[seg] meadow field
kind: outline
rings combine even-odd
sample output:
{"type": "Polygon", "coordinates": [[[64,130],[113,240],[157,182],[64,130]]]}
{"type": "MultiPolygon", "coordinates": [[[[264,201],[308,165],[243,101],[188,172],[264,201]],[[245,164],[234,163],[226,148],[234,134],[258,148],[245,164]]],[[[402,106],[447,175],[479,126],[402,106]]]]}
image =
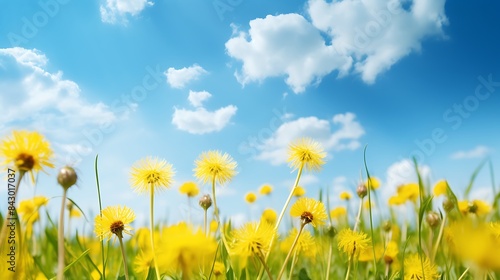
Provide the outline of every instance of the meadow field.
{"type": "MultiPolygon", "coordinates": [[[[313,139],[303,137],[289,144],[288,162],[294,182],[288,196],[278,198],[280,206],[263,210],[260,218],[234,227],[228,213],[219,212],[217,200],[220,187],[231,188],[231,180],[236,174],[237,163],[225,151],[209,150],[202,152],[193,164],[193,176],[197,181],[182,183],[178,191],[196,202],[191,205],[203,210],[192,214],[204,213],[203,224],[192,223],[190,219],[173,223],[159,222],[154,211],[155,194],[171,186],[175,170],[168,160],[153,156],[146,156],[130,167],[130,186],[129,190],[149,201],[150,209],[141,209],[149,216],[149,227],[133,227],[137,213],[126,205],[103,205],[100,194],[99,174],[114,171],[99,169],[99,156],[95,158],[95,217],[91,217],[66,195],[78,181],[78,173],[72,166],[54,167],[52,146],[40,133],[31,131],[14,131],[0,141],[0,155],[4,169],[3,183],[8,189],[0,204],[2,230],[0,242],[1,255],[0,279],[258,279],[429,279],[500,279],[500,213],[498,207],[500,192],[494,181],[493,164],[487,159],[471,172],[463,194],[445,180],[431,182],[421,179],[416,159],[414,165],[418,180],[400,185],[397,190],[387,201],[383,201],[378,193],[383,186],[378,178],[370,176],[370,165],[360,161],[363,171],[355,192],[332,193],[330,188],[317,193],[307,192],[301,185],[301,176],[307,172],[320,172],[326,155],[320,144],[313,139]],[[30,199],[17,201],[17,192],[37,176],[46,176],[43,171],[58,167],[57,179],[63,199],[53,199],[43,196],[43,190],[30,199]],[[468,199],[478,172],[490,168],[491,186],[494,196],[488,201],[468,199]],[[67,231],[69,224],[87,220],[93,227],[92,233],[67,231]],[[49,203],[58,205],[60,216],[51,216],[46,208],[49,203]],[[343,204],[331,205],[330,196],[338,196],[343,204]],[[200,185],[210,185],[211,193],[200,193],[200,185]],[[386,220],[379,216],[382,210],[390,214],[386,220]],[[402,207],[407,210],[405,216],[400,215],[402,207]]],[[[263,185],[244,195],[247,206],[260,201],[256,198],[274,194],[272,185],[263,185]]]]}

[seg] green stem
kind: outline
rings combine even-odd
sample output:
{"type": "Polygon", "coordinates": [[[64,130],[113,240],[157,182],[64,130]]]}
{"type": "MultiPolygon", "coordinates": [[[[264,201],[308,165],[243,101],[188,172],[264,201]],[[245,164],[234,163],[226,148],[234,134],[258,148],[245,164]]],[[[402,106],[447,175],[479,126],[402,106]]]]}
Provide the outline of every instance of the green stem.
{"type": "Polygon", "coordinates": [[[64,278],[64,270],[65,264],[64,262],[65,258],[64,237],[64,218],[65,208],[67,193],[67,189],[63,187],[63,193],[61,209],[59,222],[58,235],[58,267],[57,280],[63,280],[64,278]]]}
{"type": "MultiPolygon", "coordinates": [[[[125,250],[122,239],[122,237],[123,236],[118,236],[119,241],[122,255],[124,267],[125,277],[126,280],[129,280],[129,276],[127,263],[126,258],[125,250]]],[[[121,235],[121,233],[119,234],[121,235]]]]}
{"type": "MultiPolygon", "coordinates": [[[[7,213],[3,223],[2,228],[0,232],[0,249],[3,249],[3,242],[5,241],[7,232],[7,224],[8,222],[12,217],[11,213],[15,212],[7,210],[6,214],[7,213]]],[[[14,203],[15,203],[17,196],[18,191],[20,184],[20,183],[26,172],[21,170],[19,172],[19,178],[16,182],[15,188],[14,199],[14,203]]]]}
{"type": "Polygon", "coordinates": [[[212,193],[214,205],[214,212],[215,216],[220,232],[222,240],[222,241],[227,252],[229,252],[229,248],[227,244],[226,237],[225,239],[224,227],[221,223],[220,221],[219,210],[217,205],[215,189],[216,176],[214,174],[212,181],[212,193]]]}
{"type": "Polygon", "coordinates": [[[445,225],[446,223],[447,217],[446,214],[443,218],[438,235],[436,242],[433,249],[431,258],[433,263],[436,256],[437,252],[437,251],[439,247],[443,234],[445,225]]]}
{"type": "Polygon", "coordinates": [[[266,264],[266,263],[263,256],[264,256],[264,255],[260,249],[259,250],[259,251],[257,255],[258,258],[262,264],[262,265],[266,272],[270,280],[273,280],[272,276],[268,267],[266,264]]]}
{"type": "Polygon", "coordinates": [[[468,267],[462,274],[458,279],[458,280],[462,280],[466,275],[468,272],[470,268],[468,267]]]}
{"type": "Polygon", "coordinates": [[[327,262],[326,279],[327,280],[329,280],[330,273],[330,269],[332,257],[333,249],[331,243],[329,245],[328,259],[327,262]]]}
{"type": "MultiPolygon", "coordinates": [[[[95,158],[94,168],[95,168],[96,183],[97,189],[99,208],[99,213],[101,219],[102,217],[102,205],[101,201],[100,188],[98,170],[98,153],[95,158]]],[[[103,269],[102,274],[98,269],[100,276],[101,274],[102,279],[106,279],[105,266],[105,256],[104,245],[104,241],[102,238],[101,243],[101,249],[102,263],[103,269]]]]}
{"type": "Polygon", "coordinates": [[[157,280],[160,280],[160,276],[159,271],[157,260],[154,243],[154,233],[155,229],[154,224],[154,187],[150,185],[150,223],[151,227],[150,232],[150,239],[153,255],[153,261],[154,263],[156,276],[157,280]]]}
{"type": "Polygon", "coordinates": [[[289,274],[289,278],[287,279],[292,279],[293,273],[294,268],[297,262],[297,258],[298,252],[299,251],[295,250],[293,256],[291,265],[289,274]]]}
{"type": "MultiPolygon", "coordinates": [[[[274,244],[275,237],[277,233],[285,212],[293,196],[295,190],[300,180],[304,165],[304,163],[303,162],[299,168],[295,182],[283,207],[281,211],[278,219],[276,224],[274,233],[271,239],[270,246],[269,245],[270,250],[266,253],[265,258],[266,263],[268,259],[272,248],[274,244]]],[[[261,268],[258,275],[257,280],[260,280],[262,277],[264,269],[262,268],[261,268]]]]}
{"type": "Polygon", "coordinates": [[[356,231],[361,219],[361,216],[363,204],[363,198],[361,198],[360,202],[357,216],[353,229],[354,232],[356,232],[356,231]]]}
{"type": "Polygon", "coordinates": [[[207,209],[204,209],[204,231],[206,236],[208,236],[207,221],[207,209]]]}
{"type": "Polygon", "coordinates": [[[280,280],[285,269],[288,261],[291,255],[294,250],[296,245],[298,242],[300,236],[306,223],[301,223],[301,226],[293,243],[287,255],[280,271],[278,275],[277,280],[280,280]]]}
{"type": "Polygon", "coordinates": [[[352,262],[352,256],[354,255],[354,251],[353,253],[350,257],[349,255],[348,266],[346,274],[345,280],[348,280],[349,278],[351,268],[352,262]]]}

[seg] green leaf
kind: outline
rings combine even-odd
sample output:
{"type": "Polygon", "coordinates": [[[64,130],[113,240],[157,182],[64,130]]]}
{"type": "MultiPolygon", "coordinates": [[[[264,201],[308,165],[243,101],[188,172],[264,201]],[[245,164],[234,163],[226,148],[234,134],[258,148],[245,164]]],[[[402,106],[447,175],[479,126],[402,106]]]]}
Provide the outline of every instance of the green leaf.
{"type": "MultiPolygon", "coordinates": [[[[89,253],[90,249],[88,249],[82,253],[79,257],[69,264],[64,268],[64,272],[65,272],[70,269],[73,265],[77,263],[84,257],[89,253]]],[[[55,277],[51,278],[51,280],[52,280],[56,279],[56,275],[55,277]]]]}
{"type": "Polygon", "coordinates": [[[478,174],[487,161],[488,160],[483,160],[479,165],[474,171],[472,175],[471,176],[469,183],[465,191],[464,196],[465,199],[468,199],[468,196],[471,190],[472,190],[473,184],[478,174]]]}
{"type": "Polygon", "coordinates": [[[306,270],[303,267],[299,272],[298,278],[300,279],[298,280],[312,280],[308,275],[306,270]]]}

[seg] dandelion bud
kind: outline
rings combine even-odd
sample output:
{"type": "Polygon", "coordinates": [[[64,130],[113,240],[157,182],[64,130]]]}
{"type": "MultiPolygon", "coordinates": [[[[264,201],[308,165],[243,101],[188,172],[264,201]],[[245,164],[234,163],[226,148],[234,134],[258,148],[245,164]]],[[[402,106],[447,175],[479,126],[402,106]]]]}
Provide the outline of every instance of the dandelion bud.
{"type": "Polygon", "coordinates": [[[324,232],[328,237],[333,239],[336,236],[337,232],[336,228],[334,226],[330,225],[325,228],[324,232]]]}
{"type": "Polygon", "coordinates": [[[206,194],[202,196],[199,201],[199,205],[206,211],[207,209],[211,207],[212,203],[212,199],[211,199],[210,195],[206,194]]]}
{"type": "Polygon", "coordinates": [[[392,229],[392,225],[390,221],[385,221],[382,226],[383,230],[386,232],[390,232],[392,229]]]}
{"type": "Polygon", "coordinates": [[[78,177],[75,170],[72,167],[68,166],[67,166],[60,168],[57,178],[58,183],[65,189],[67,190],[68,189],[76,183],[78,177]]]}
{"type": "Polygon", "coordinates": [[[426,220],[430,227],[434,228],[435,227],[439,224],[440,220],[438,213],[432,211],[428,213],[426,217],[426,220]]]}
{"type": "Polygon", "coordinates": [[[360,198],[364,198],[367,194],[367,188],[364,184],[360,184],[357,189],[356,191],[358,195],[360,198]]]}

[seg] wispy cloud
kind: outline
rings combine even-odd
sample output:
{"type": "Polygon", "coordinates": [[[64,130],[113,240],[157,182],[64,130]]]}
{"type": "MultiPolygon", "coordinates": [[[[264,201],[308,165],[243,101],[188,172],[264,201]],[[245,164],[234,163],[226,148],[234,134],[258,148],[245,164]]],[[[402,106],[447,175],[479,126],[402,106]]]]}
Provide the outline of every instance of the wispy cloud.
{"type": "Polygon", "coordinates": [[[462,151],[458,151],[449,156],[453,159],[465,159],[482,158],[486,156],[491,151],[488,147],[480,145],[470,150],[462,151]]]}

